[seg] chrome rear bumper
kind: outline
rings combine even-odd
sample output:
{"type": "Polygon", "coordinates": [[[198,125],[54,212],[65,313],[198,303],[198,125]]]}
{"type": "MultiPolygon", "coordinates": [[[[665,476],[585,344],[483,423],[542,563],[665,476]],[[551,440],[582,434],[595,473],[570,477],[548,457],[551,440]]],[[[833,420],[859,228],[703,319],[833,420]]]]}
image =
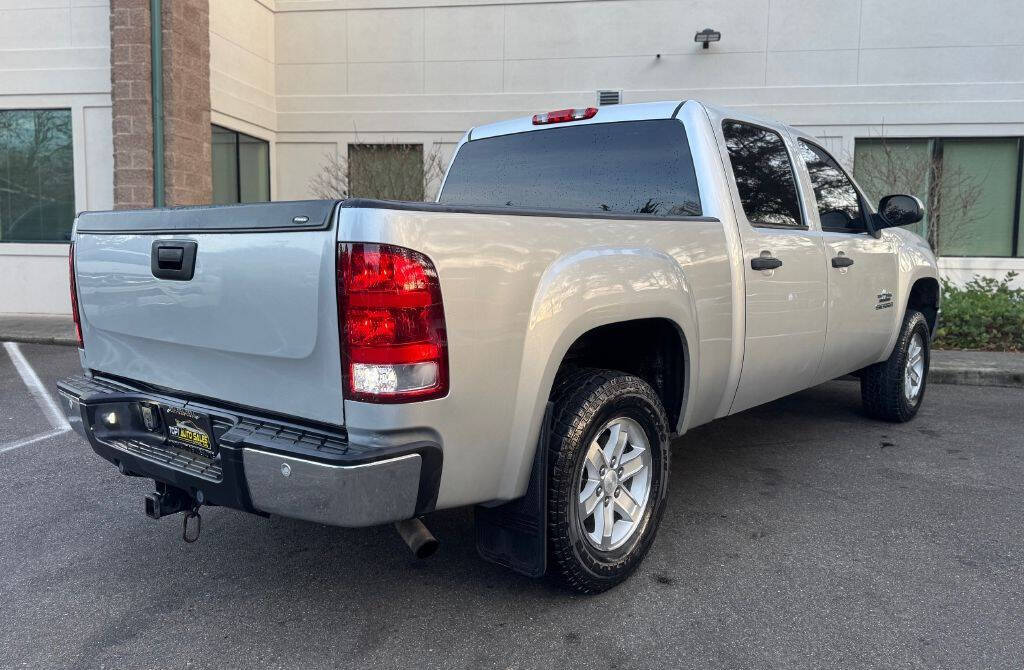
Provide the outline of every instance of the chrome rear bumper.
{"type": "Polygon", "coordinates": [[[411,518],[415,514],[422,459],[418,453],[354,466],[331,465],[243,447],[243,463],[249,493],[253,506],[262,512],[338,526],[371,526],[411,518]]]}

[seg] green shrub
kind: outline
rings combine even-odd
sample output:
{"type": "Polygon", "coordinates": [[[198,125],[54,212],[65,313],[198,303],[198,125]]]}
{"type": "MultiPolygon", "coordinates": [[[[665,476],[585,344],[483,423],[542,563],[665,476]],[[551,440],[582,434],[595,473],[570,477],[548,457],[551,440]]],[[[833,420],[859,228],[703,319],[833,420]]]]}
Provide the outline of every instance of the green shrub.
{"type": "Polygon", "coordinates": [[[935,342],[936,348],[1024,351],[1024,288],[1011,288],[1010,284],[1018,274],[1010,271],[1003,280],[977,276],[964,286],[958,286],[946,280],[942,280],[942,312],[935,342]]]}

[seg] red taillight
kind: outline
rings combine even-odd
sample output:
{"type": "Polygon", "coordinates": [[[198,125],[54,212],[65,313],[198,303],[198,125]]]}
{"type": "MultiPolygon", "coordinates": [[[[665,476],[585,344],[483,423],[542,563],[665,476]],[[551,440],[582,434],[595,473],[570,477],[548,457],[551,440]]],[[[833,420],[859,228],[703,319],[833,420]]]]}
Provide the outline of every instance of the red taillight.
{"type": "Polygon", "coordinates": [[[540,125],[589,119],[595,116],[599,109],[592,107],[587,108],[566,109],[533,115],[532,120],[534,125],[540,125]]]}
{"type": "Polygon", "coordinates": [[[431,261],[424,255],[408,249],[389,245],[365,243],[341,243],[338,248],[337,269],[338,316],[346,399],[374,402],[403,402],[441,397],[448,392],[448,364],[445,322],[438,275],[431,261]]]}
{"type": "Polygon", "coordinates": [[[81,326],[75,274],[75,246],[73,242],[69,246],[69,274],[70,296],[73,320],[75,326],[78,348],[84,349],[84,344],[81,326]]]}

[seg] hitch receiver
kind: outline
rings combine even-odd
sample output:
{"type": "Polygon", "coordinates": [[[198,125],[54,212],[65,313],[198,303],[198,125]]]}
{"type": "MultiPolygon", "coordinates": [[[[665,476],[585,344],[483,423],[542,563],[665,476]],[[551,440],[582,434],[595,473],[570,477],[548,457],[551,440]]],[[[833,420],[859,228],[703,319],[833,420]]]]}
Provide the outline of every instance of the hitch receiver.
{"type": "Polygon", "coordinates": [[[157,519],[192,509],[194,505],[191,496],[179,489],[157,483],[157,491],[145,495],[145,514],[152,519],[157,519]]]}

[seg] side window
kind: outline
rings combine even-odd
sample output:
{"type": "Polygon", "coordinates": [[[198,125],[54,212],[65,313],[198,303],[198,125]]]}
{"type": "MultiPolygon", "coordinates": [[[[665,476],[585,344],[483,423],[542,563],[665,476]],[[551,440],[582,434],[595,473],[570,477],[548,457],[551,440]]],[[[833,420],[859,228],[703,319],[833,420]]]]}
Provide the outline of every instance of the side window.
{"type": "Polygon", "coordinates": [[[816,199],[822,230],[836,232],[864,232],[866,228],[857,192],[852,183],[833,158],[818,146],[799,140],[800,154],[808,170],[816,199]]]}
{"type": "Polygon", "coordinates": [[[750,124],[726,120],[723,124],[723,131],[738,191],[746,217],[754,225],[804,227],[802,220],[793,169],[788,152],[780,135],[773,131],[750,124]]]}

